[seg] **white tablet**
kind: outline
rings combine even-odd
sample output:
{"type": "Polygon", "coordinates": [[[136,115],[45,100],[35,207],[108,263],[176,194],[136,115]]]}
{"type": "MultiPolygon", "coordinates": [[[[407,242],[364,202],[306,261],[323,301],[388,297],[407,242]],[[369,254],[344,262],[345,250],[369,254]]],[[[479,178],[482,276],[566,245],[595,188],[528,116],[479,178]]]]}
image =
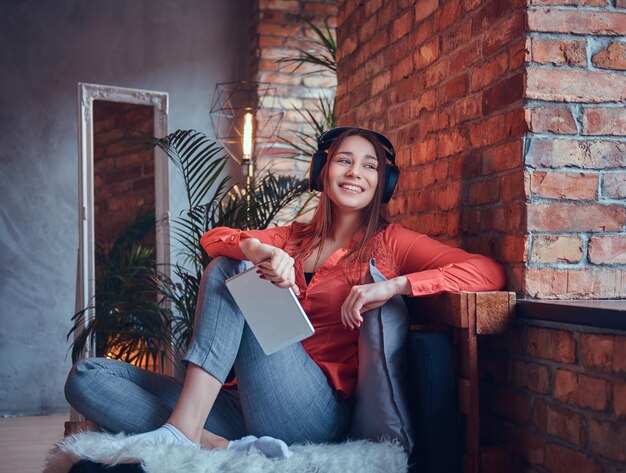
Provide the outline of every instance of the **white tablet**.
{"type": "Polygon", "coordinates": [[[260,278],[255,265],[247,270],[226,280],[226,285],[263,350],[265,354],[269,355],[285,347],[309,337],[314,333],[314,329],[296,297],[292,289],[279,288],[270,282],[260,278]]]}

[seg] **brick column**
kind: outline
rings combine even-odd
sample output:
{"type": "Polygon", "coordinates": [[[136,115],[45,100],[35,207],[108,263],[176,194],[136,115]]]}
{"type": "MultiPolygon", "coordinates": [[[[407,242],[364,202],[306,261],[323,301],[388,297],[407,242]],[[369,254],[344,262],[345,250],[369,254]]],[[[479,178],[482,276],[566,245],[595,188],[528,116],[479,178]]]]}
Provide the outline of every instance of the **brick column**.
{"type": "MultiPolygon", "coordinates": [[[[310,50],[312,45],[310,40],[315,37],[313,31],[306,25],[305,20],[313,22],[317,26],[321,26],[326,20],[331,28],[335,28],[336,5],[334,0],[254,0],[253,12],[252,80],[270,83],[276,88],[279,97],[278,106],[284,113],[281,136],[288,139],[296,139],[295,132],[311,132],[302,117],[296,110],[317,114],[316,108],[318,95],[332,96],[337,79],[331,73],[311,73],[320,70],[319,67],[305,64],[292,73],[294,65],[277,63],[277,60],[288,56],[294,57],[298,55],[298,49],[310,50]]],[[[294,155],[294,150],[286,145],[278,143],[265,158],[274,160],[274,170],[287,173],[305,174],[308,169],[308,163],[290,160],[276,161],[277,157],[294,155]]]]}
{"type": "Polygon", "coordinates": [[[530,249],[524,291],[527,296],[541,298],[626,298],[626,234],[623,229],[626,222],[626,139],[626,72],[626,19],[625,2],[618,1],[615,8],[603,0],[577,1],[533,1],[528,12],[528,40],[529,60],[527,65],[526,106],[530,132],[527,138],[525,161],[530,179],[527,229],[530,249]],[[565,7],[572,4],[580,4],[578,8],[565,7]]]}

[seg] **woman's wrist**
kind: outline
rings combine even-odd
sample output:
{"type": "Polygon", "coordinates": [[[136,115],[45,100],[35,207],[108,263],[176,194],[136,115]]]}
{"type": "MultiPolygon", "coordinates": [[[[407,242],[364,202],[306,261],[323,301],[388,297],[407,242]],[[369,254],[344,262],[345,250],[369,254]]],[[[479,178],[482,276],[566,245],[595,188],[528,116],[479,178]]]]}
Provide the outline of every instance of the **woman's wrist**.
{"type": "Polygon", "coordinates": [[[394,293],[397,295],[411,295],[411,286],[409,281],[406,276],[399,276],[390,280],[394,285],[394,293]]]}
{"type": "Polygon", "coordinates": [[[240,240],[239,245],[241,251],[246,259],[254,262],[254,257],[256,250],[260,245],[260,241],[255,238],[247,238],[240,240]]]}

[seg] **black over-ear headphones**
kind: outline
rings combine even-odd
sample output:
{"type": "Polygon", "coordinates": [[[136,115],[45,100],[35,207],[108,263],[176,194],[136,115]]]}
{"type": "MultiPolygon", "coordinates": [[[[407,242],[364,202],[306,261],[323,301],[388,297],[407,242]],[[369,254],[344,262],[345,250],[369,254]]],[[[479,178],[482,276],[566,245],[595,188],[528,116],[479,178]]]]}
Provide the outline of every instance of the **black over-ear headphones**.
{"type": "Polygon", "coordinates": [[[393,146],[388,138],[380,133],[370,130],[354,127],[337,127],[323,133],[318,140],[318,148],[316,152],[312,157],[309,178],[309,185],[311,190],[323,191],[323,184],[320,178],[322,170],[327,160],[327,152],[333,141],[344,132],[348,130],[364,130],[370,132],[375,135],[380,142],[385,151],[386,157],[390,162],[385,167],[384,185],[382,197],[382,202],[386,203],[391,199],[399,178],[399,169],[395,163],[395,151],[393,146]]]}

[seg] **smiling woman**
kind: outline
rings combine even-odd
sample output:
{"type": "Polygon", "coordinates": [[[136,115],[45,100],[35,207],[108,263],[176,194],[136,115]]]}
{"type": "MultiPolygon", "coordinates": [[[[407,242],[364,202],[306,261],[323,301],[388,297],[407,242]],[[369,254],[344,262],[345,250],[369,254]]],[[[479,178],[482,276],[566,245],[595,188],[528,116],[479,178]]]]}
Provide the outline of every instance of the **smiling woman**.
{"type": "Polygon", "coordinates": [[[353,135],[343,140],[340,147],[335,153],[329,165],[328,175],[329,187],[328,191],[329,197],[334,204],[337,211],[350,212],[358,212],[372,203],[378,182],[378,162],[376,156],[376,151],[372,143],[361,136],[353,135]]]}
{"type": "Polygon", "coordinates": [[[68,400],[89,419],[114,432],[151,432],[124,440],[124,445],[135,442],[170,443],[192,446],[199,443],[208,448],[246,449],[253,445],[269,456],[289,456],[288,444],[339,441],[348,433],[358,368],[358,335],[364,312],[382,306],[396,295],[422,296],[447,291],[479,291],[500,289],[504,284],[503,268],[488,258],[452,248],[386,220],[381,216],[381,205],[390,199],[398,177],[393,146],[382,134],[358,128],[333,129],[321,136],[312,162],[311,187],[322,191],[319,205],[311,221],[263,230],[243,231],[222,226],[205,233],[200,243],[214,259],[202,278],[194,336],[184,358],[189,367],[183,384],[110,360],[91,360],[75,365],[65,387],[68,400]],[[292,288],[315,329],[315,335],[266,357],[226,288],[225,280],[244,269],[243,259],[258,265],[263,277],[281,288],[292,288]],[[385,279],[370,284],[366,279],[371,257],[385,279]],[[233,364],[237,377],[238,390],[223,384],[233,364]],[[246,436],[241,442],[226,440],[246,436]],[[308,283],[304,273],[313,273],[308,283]],[[130,417],[128,406],[134,406],[130,417]]]}

